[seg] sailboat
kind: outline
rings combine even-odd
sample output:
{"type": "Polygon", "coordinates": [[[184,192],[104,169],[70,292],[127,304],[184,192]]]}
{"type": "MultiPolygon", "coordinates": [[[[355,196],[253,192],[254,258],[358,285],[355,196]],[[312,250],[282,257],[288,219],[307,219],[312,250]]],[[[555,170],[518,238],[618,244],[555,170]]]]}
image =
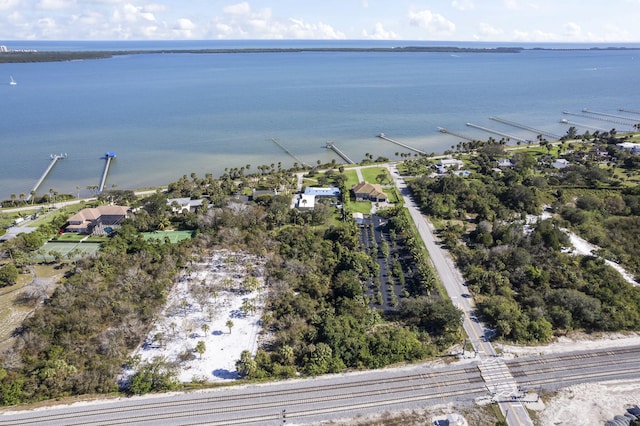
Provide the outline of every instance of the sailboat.
{"type": "Polygon", "coordinates": [[[9,84],[13,86],[17,85],[17,82],[12,78],[14,77],[10,76],[10,82],[9,84]]]}

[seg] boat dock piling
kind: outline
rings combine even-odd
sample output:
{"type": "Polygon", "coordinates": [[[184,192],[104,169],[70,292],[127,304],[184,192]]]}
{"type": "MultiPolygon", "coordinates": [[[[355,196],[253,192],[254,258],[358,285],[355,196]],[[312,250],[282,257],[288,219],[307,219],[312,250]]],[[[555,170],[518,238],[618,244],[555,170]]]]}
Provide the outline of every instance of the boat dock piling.
{"type": "MultiPolygon", "coordinates": [[[[568,115],[583,117],[588,117],[586,118],[597,120],[604,121],[612,123],[619,124],[627,126],[631,126],[629,123],[618,120],[613,118],[609,118],[604,116],[599,116],[595,113],[594,116],[588,116],[583,113],[584,114],[579,114],[571,112],[565,111],[563,111],[563,114],[568,115]]],[[[585,111],[583,110],[583,112],[587,112],[585,111]]]]}
{"type": "Polygon", "coordinates": [[[68,156],[65,154],[51,154],[50,159],[51,157],[51,162],[42,175],[36,183],[25,200],[29,201],[32,197],[51,171],[58,160],[66,158],[68,156]]]}
{"type": "Polygon", "coordinates": [[[345,154],[337,148],[333,142],[327,141],[325,147],[332,150],[339,156],[348,164],[357,164],[352,160],[345,154]]]}
{"type": "Polygon", "coordinates": [[[481,126],[471,123],[466,123],[467,126],[471,127],[501,136],[506,137],[506,138],[525,143],[531,142],[530,141],[505,133],[495,130],[481,126]]]}
{"type": "Polygon", "coordinates": [[[529,131],[538,135],[547,136],[555,140],[561,139],[561,136],[548,132],[521,124],[504,119],[497,117],[490,117],[490,119],[498,122],[518,128],[529,131]]]}
{"type": "Polygon", "coordinates": [[[474,141],[475,139],[469,136],[454,132],[442,127],[438,127],[438,129],[441,133],[448,134],[449,134],[456,137],[470,141],[474,141]]]}
{"type": "Polygon", "coordinates": [[[301,160],[297,157],[284,146],[276,139],[275,138],[271,138],[271,140],[287,154],[295,160],[301,165],[304,167],[310,166],[308,164],[301,160]]]}
{"type": "Polygon", "coordinates": [[[427,155],[429,155],[427,153],[423,151],[405,144],[397,141],[390,138],[386,137],[384,133],[379,133],[378,137],[384,140],[391,142],[404,148],[415,152],[420,154],[427,155]]]}
{"type": "Polygon", "coordinates": [[[106,181],[109,169],[111,162],[112,159],[116,157],[116,153],[114,152],[106,152],[105,155],[106,162],[105,165],[101,180],[98,189],[97,194],[99,194],[103,191],[106,181]]]}

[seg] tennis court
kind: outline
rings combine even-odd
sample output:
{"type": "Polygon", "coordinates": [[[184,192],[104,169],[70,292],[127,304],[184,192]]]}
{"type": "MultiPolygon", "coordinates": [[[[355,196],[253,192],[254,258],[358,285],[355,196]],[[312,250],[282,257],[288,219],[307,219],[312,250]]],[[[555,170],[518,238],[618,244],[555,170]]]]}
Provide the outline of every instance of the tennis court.
{"type": "Polygon", "coordinates": [[[143,233],[143,238],[147,241],[153,239],[158,239],[164,241],[165,238],[168,238],[171,243],[176,243],[182,240],[188,239],[192,238],[193,231],[159,231],[155,232],[151,232],[143,233]]]}
{"type": "MultiPolygon", "coordinates": [[[[92,242],[73,243],[73,242],[66,243],[58,242],[46,242],[42,248],[45,254],[44,257],[47,261],[53,261],[54,257],[49,254],[52,251],[61,253],[64,259],[69,259],[68,253],[77,249],[77,254],[72,258],[78,259],[97,252],[100,248],[101,244],[92,242]]],[[[42,255],[34,255],[38,258],[42,258],[42,255]]]]}

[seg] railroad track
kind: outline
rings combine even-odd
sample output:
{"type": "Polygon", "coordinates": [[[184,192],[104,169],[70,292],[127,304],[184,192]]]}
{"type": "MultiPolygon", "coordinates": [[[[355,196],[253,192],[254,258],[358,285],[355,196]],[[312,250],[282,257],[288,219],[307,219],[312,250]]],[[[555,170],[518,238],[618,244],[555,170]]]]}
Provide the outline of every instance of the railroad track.
{"type": "Polygon", "coordinates": [[[300,418],[327,413],[343,412],[376,407],[387,407],[397,404],[406,404],[461,397],[467,399],[486,394],[486,389],[476,368],[465,368],[441,374],[433,372],[409,374],[383,379],[369,379],[346,383],[299,387],[277,390],[261,390],[257,387],[248,392],[232,395],[212,395],[176,400],[167,399],[159,402],[146,402],[129,400],[125,406],[108,403],[103,406],[79,407],[76,412],[65,411],[57,414],[55,409],[34,413],[27,418],[12,415],[5,419],[0,416],[0,425],[29,425],[33,424],[64,425],[114,425],[156,423],[162,420],[164,424],[201,424],[205,420],[207,424],[261,424],[265,421],[276,420],[285,406],[289,418],[295,416],[300,418]],[[314,397],[304,396],[312,389],[314,397]],[[212,420],[220,417],[219,423],[212,420]]]}

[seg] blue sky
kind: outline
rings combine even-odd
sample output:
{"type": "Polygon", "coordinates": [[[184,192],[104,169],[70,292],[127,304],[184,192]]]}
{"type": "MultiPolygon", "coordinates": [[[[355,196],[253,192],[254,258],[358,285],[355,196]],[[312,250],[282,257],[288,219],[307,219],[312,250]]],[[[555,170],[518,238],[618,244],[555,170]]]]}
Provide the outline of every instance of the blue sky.
{"type": "Polygon", "coordinates": [[[193,39],[366,39],[540,42],[640,42],[640,0],[248,0],[244,1],[222,0],[0,0],[0,40],[96,40],[193,39]]]}

